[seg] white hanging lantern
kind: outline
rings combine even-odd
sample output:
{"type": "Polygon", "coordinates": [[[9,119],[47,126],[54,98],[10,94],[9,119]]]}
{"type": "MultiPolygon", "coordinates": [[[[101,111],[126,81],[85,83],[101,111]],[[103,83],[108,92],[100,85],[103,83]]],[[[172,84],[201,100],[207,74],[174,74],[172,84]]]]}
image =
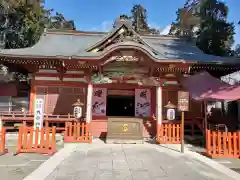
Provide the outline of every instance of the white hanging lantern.
{"type": "Polygon", "coordinates": [[[175,120],[175,114],[176,114],[175,110],[176,106],[169,101],[168,100],[168,104],[165,106],[163,107],[167,108],[167,120],[175,120]]]}
{"type": "Polygon", "coordinates": [[[82,107],[84,104],[80,102],[80,99],[78,99],[77,102],[72,105],[73,107],[73,114],[75,118],[76,119],[80,120],[82,117],[82,107]]]}
{"type": "Polygon", "coordinates": [[[167,119],[170,120],[175,120],[175,109],[167,109],[167,119]]]}

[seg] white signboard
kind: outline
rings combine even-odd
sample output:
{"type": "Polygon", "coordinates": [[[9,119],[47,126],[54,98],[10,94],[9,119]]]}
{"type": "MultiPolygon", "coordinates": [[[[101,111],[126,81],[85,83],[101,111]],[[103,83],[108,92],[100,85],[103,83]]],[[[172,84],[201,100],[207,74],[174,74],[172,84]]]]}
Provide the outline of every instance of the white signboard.
{"type": "Polygon", "coordinates": [[[42,99],[36,99],[35,103],[34,116],[34,128],[39,128],[39,129],[43,127],[44,110],[44,100],[42,99]]]}
{"type": "Polygon", "coordinates": [[[151,91],[148,89],[135,89],[135,116],[142,117],[147,117],[151,116],[151,91]]]}

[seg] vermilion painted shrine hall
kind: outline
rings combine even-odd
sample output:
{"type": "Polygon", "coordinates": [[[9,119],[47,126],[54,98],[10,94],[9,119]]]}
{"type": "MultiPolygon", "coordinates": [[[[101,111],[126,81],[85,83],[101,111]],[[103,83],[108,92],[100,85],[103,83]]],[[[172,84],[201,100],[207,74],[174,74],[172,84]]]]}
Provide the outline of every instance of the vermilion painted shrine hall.
{"type": "MultiPolygon", "coordinates": [[[[50,30],[43,33],[39,41],[32,47],[20,49],[8,49],[0,50],[1,63],[9,65],[13,64],[27,70],[31,76],[31,87],[29,99],[29,113],[33,113],[34,107],[34,100],[37,98],[44,98],[44,113],[47,115],[65,115],[72,114],[73,109],[72,104],[79,98],[84,104],[83,110],[87,122],[91,123],[91,132],[93,136],[106,136],[108,119],[114,117],[124,118],[139,117],[143,118],[143,133],[144,137],[155,136],[157,123],[168,123],[166,109],[164,107],[169,101],[173,104],[177,105],[177,94],[179,90],[184,90],[179,82],[181,78],[190,76],[201,71],[205,71],[218,78],[221,76],[234,72],[240,69],[240,61],[236,62],[235,58],[219,57],[205,54],[198,49],[194,44],[186,39],[172,36],[141,35],[137,34],[129,24],[123,20],[117,20],[109,33],[99,32],[57,31],[50,30]]],[[[202,102],[191,99],[190,104],[190,111],[185,114],[186,123],[192,123],[197,121],[201,124],[203,120],[203,113],[202,102]]],[[[180,113],[176,112],[176,121],[180,121],[180,113]]],[[[199,86],[197,82],[191,86],[199,86]]],[[[49,119],[46,116],[45,121],[49,119]]],[[[68,121],[69,117],[64,119],[68,121]]]]}

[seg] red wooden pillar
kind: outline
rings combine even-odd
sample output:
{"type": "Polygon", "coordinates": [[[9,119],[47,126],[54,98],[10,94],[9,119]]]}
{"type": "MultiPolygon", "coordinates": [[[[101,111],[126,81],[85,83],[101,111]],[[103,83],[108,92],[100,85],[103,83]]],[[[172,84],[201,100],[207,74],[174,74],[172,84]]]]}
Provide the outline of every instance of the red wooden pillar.
{"type": "Polygon", "coordinates": [[[92,131],[91,127],[92,115],[92,102],[93,90],[93,86],[90,82],[88,85],[87,92],[87,105],[86,110],[87,108],[86,116],[86,120],[87,124],[86,125],[88,128],[87,127],[88,131],[88,136],[90,140],[90,143],[92,143],[92,131]]]}
{"type": "Polygon", "coordinates": [[[33,113],[34,109],[34,105],[36,94],[36,88],[33,82],[35,80],[31,80],[31,84],[30,95],[29,108],[29,112],[32,113],[33,113]]]}
{"type": "Polygon", "coordinates": [[[160,86],[159,85],[156,89],[156,117],[157,123],[156,121],[157,133],[157,140],[159,139],[160,131],[160,129],[159,129],[162,123],[162,118],[163,120],[162,115],[162,87],[160,86]]]}
{"type": "Polygon", "coordinates": [[[86,120],[89,124],[91,122],[92,118],[92,102],[93,90],[93,86],[90,82],[88,85],[87,92],[87,105],[86,110],[87,108],[86,115],[86,120]]]}

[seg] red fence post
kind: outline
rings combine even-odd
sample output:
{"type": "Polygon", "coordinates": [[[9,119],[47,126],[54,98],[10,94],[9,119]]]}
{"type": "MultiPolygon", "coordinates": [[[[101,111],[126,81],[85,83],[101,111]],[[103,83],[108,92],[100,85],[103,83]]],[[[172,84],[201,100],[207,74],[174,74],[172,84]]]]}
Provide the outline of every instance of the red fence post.
{"type": "Polygon", "coordinates": [[[6,154],[8,151],[5,146],[6,146],[6,130],[3,126],[2,129],[0,131],[0,156],[6,154]]]}
{"type": "Polygon", "coordinates": [[[18,140],[17,150],[15,154],[13,155],[16,155],[20,153],[37,153],[53,155],[56,151],[56,142],[55,138],[56,134],[56,127],[51,127],[53,128],[48,127],[39,129],[37,128],[35,129],[32,127],[21,126],[19,129],[18,140]],[[50,136],[50,132],[51,134],[51,139],[50,136]]]}
{"type": "Polygon", "coordinates": [[[163,123],[165,124],[158,125],[158,129],[157,133],[156,142],[160,144],[180,144],[181,141],[180,136],[180,124],[178,123],[163,123]]]}
{"type": "Polygon", "coordinates": [[[92,141],[92,137],[90,136],[90,132],[89,123],[85,122],[68,122],[70,123],[66,123],[65,125],[64,142],[84,142],[91,143],[92,141]]]}
{"type": "Polygon", "coordinates": [[[231,157],[238,158],[240,157],[240,142],[239,138],[240,136],[240,132],[220,132],[212,130],[207,130],[206,133],[206,152],[208,156],[215,158],[219,158],[224,157],[222,158],[227,158],[231,157]]]}
{"type": "Polygon", "coordinates": [[[56,127],[53,127],[52,129],[52,133],[51,144],[50,146],[53,154],[54,153],[56,152],[56,127]]]}

